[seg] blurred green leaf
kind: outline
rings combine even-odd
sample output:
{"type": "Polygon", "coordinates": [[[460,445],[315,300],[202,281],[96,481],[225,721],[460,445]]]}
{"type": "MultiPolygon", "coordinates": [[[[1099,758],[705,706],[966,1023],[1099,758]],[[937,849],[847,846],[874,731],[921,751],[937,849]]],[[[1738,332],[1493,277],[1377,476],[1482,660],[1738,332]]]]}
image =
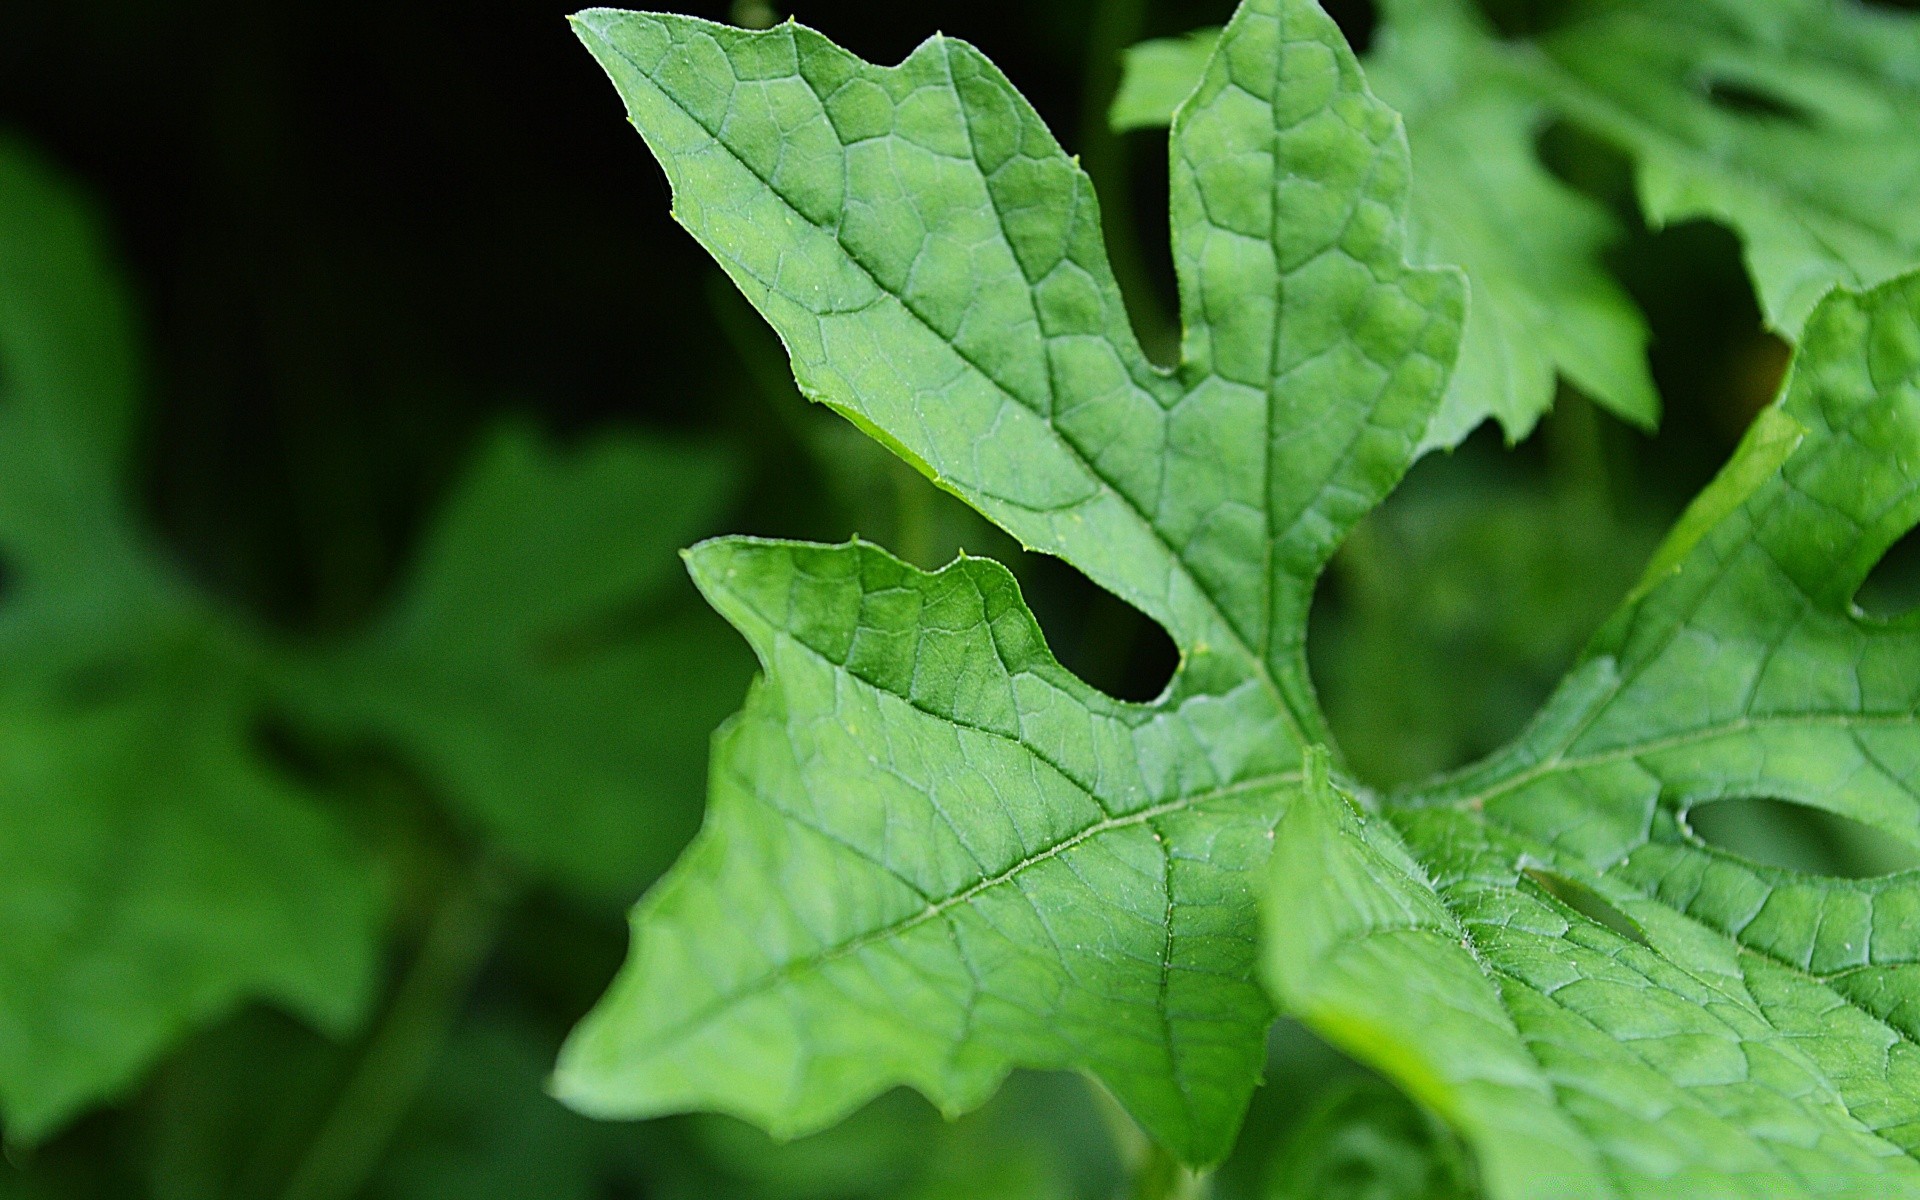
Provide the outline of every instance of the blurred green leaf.
{"type": "Polygon", "coordinates": [[[1468,1200],[1478,1193],[1471,1183],[1471,1166],[1449,1131],[1391,1087],[1377,1080],[1361,1079],[1328,1091],[1269,1161],[1262,1200],[1468,1200]]]}
{"type": "Polygon", "coordinates": [[[1585,641],[1632,586],[1661,532],[1653,516],[1633,507],[1623,516],[1587,490],[1549,485],[1503,470],[1469,446],[1452,458],[1429,459],[1416,467],[1398,493],[1361,523],[1335,560],[1330,577],[1338,600],[1317,617],[1310,648],[1320,694],[1345,755],[1361,778],[1382,787],[1408,784],[1491,754],[1513,737],[1539,708],[1585,641]]]}
{"type": "Polygon", "coordinates": [[[335,1033],[350,1027],[370,996],[379,910],[369,865],[330,813],[270,762],[257,745],[259,649],[243,625],[195,598],[154,549],[127,509],[124,458],[136,380],[126,299],[96,229],[70,184],[15,143],[0,143],[0,562],[6,570],[0,604],[0,928],[0,1114],[9,1143],[33,1144],[91,1105],[119,1095],[190,1029],[253,997],[273,1001],[335,1033]]]}
{"type": "MultiPolygon", "coordinates": [[[[1547,173],[1534,144],[1550,119],[1569,119],[1627,150],[1637,162],[1641,205],[1655,226],[1702,216],[1726,222],[1740,234],[1765,315],[1773,328],[1795,337],[1814,302],[1832,285],[1871,286],[1920,261],[1920,139],[1913,136],[1911,115],[1920,104],[1920,18],[1820,0],[1592,0],[1572,6],[1538,43],[1500,39],[1473,0],[1387,0],[1367,69],[1371,87],[1403,115],[1415,165],[1411,217],[1417,259],[1462,266],[1474,287],[1458,367],[1428,442],[1452,446],[1489,414],[1516,440],[1551,404],[1557,372],[1627,421],[1651,427],[1659,408],[1644,359],[1645,323],[1600,261],[1622,232],[1612,215],[1547,173]]],[[[1127,52],[1125,80],[1109,116],[1118,129],[1163,125],[1199,77],[1213,35],[1201,30],[1185,39],[1147,42],[1127,52]]]]}
{"type": "Polygon", "coordinates": [[[611,435],[563,452],[527,428],[509,424],[494,435],[454,490],[425,537],[418,561],[386,616],[357,641],[307,654],[288,674],[285,693],[304,719],[335,734],[371,737],[400,749],[441,799],[523,865],[589,898],[626,902],[672,858],[696,827],[709,735],[739,701],[752,660],[722,623],[695,603],[674,552],[711,525],[737,485],[736,465],[719,449],[611,435]]]}
{"type": "Polygon", "coordinates": [[[456,1035],[366,1194],[373,1200],[596,1200],[609,1194],[610,1181],[619,1178],[617,1150],[633,1130],[597,1125],[571,1112],[547,1095],[542,1084],[554,1046],[522,1021],[483,1013],[468,1021],[456,1035]]]}

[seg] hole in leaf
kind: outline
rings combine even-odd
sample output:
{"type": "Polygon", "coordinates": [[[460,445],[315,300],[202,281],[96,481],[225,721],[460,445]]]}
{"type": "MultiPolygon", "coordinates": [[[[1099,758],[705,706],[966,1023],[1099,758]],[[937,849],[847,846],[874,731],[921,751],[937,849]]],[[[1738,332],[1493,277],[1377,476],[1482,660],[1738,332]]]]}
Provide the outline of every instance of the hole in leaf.
{"type": "Polygon", "coordinates": [[[1113,137],[1106,147],[1113,168],[1102,172],[1098,159],[1087,162],[1099,191],[1110,259],[1139,345],[1152,361],[1165,367],[1177,363],[1179,355],[1179,304],[1177,276],[1166,222],[1143,219],[1143,214],[1166,214],[1170,203],[1169,134],[1166,129],[1141,129],[1113,137]]]}
{"type": "Polygon", "coordinates": [[[1522,873],[1558,902],[1591,921],[1604,926],[1623,937],[1644,946],[1651,946],[1641,926],[1587,885],[1541,867],[1528,866],[1522,868],[1522,873]]]}
{"type": "Polygon", "coordinates": [[[1070,565],[1049,555],[1023,554],[1018,570],[1024,594],[1058,659],[1076,676],[1112,697],[1143,704],[1161,696],[1179,663],[1178,649],[1159,624],[1096,584],[1070,565]]]}
{"type": "Polygon", "coordinates": [[[1700,89],[1711,104],[1724,111],[1764,120],[1787,121],[1803,125],[1812,123],[1808,112],[1793,102],[1748,82],[1720,77],[1709,77],[1700,82],[1700,89]]]}
{"type": "Polygon", "coordinates": [[[1732,798],[1705,802],[1684,812],[1685,825],[1704,843],[1759,864],[1829,876],[1864,879],[1920,867],[1920,851],[1879,829],[1829,811],[1771,798],[1732,798]]]}
{"type": "Polygon", "coordinates": [[[1897,618],[1920,607],[1920,527],[1906,533],[1884,554],[1857,592],[1855,603],[1864,612],[1883,619],[1897,618]]]}

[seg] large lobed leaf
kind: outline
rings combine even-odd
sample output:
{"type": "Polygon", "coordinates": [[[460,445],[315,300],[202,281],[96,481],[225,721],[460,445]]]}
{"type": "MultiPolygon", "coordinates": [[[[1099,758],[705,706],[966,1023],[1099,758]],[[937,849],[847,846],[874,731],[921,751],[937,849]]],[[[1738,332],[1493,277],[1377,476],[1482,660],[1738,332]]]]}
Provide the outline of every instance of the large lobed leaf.
{"type": "MultiPolygon", "coordinates": [[[[1550,119],[1567,119],[1622,148],[1635,160],[1642,212],[1655,226],[1704,216],[1726,222],[1739,233],[1767,321],[1791,338],[1828,287],[1875,285],[1920,261],[1920,219],[1909,199],[1920,186],[1920,140],[1912,135],[1912,113],[1920,100],[1920,20],[1822,0],[1704,3],[1687,0],[1590,0],[1573,6],[1533,43],[1500,39],[1472,0],[1390,0],[1367,63],[1369,81],[1406,119],[1415,158],[1413,218],[1417,257],[1464,268],[1474,291],[1457,370],[1429,441],[1452,446],[1484,418],[1497,418],[1511,440],[1525,434],[1551,402],[1557,373],[1627,420],[1650,426],[1659,411],[1644,361],[1645,324],[1600,260],[1621,232],[1612,216],[1547,173],[1534,144],[1550,119]]],[[[1111,118],[1122,129],[1163,125],[1194,84],[1214,34],[1204,32],[1135,46],[1111,118]]]]}
{"type": "Polygon", "coordinates": [[[1343,534],[1405,472],[1439,399],[1460,319],[1458,279],[1405,266],[1400,247],[1407,158],[1396,118],[1371,96],[1335,27],[1313,6],[1269,0],[1247,5],[1173,132],[1174,241],[1187,327],[1181,366],[1163,373],[1140,354],[1106,261],[1092,186],[1007,81],[969,45],[936,36],[895,68],[875,68],[797,25],[755,34],[684,18],[594,10],[575,20],[675,184],[675,212],[786,339],[802,389],[851,417],[1030,546],[1062,556],[1166,626],[1184,660],[1166,695],[1151,705],[1118,704],[1058,667],[1003,568],[973,559],[926,576],[870,546],[710,543],[690,556],[696,582],[753,643],[768,676],[717,743],[709,824],[688,856],[636,911],[633,960],[564,1054],[557,1086],[576,1105],[607,1114],[718,1107],[789,1133],[825,1125],[892,1083],[910,1082],[950,1110],[979,1104],[1013,1065],[1077,1067],[1094,1073],[1159,1137],[1194,1162],[1223,1156],[1258,1072],[1269,1008],[1252,981],[1253,907],[1249,878],[1307,746],[1325,739],[1301,647],[1312,583],[1343,534]]]}
{"type": "Polygon", "coordinates": [[[1852,882],[1757,866],[1701,844],[1685,820],[1692,806],[1756,794],[1834,810],[1920,845],[1920,618],[1870,619],[1851,600],[1878,556],[1920,516],[1920,275],[1829,297],[1807,321],[1789,388],[1679,525],[1531,730],[1480,768],[1381,801],[1350,784],[1331,760],[1298,652],[1311,582],[1351,523],[1398,479],[1436,409],[1460,303],[1451,279],[1401,263],[1405,150],[1330,23],[1308,0],[1248,0],[1227,28],[1172,126],[1174,230],[1186,328],[1182,365],[1163,375],[1139,359],[1100,254],[1091,190],[1009,86],[967,46],[935,38],[895,68],[872,68],[799,26],[752,34],[677,17],[592,11],[578,22],[674,183],[676,212],[787,339],[800,382],[1027,542],[1065,557],[1166,625],[1183,655],[1168,692],[1150,705],[1121,704],[1083,685],[1055,662],[1005,570],[974,558],[927,575],[872,547],[724,540],[689,554],[696,582],[754,646],[767,675],[717,742],[709,823],[687,856],[635,911],[632,959],[563,1054],[556,1086],[575,1105],[609,1115],[720,1108],[787,1134],[827,1124],[891,1083],[910,1083],[952,1111],[979,1103],[1012,1065],[1079,1067],[1103,1081],[1148,1130],[1191,1163],[1223,1154],[1254,1081],[1268,1011],[1252,980],[1328,1039],[1384,1072],[1463,1134],[1491,1195],[1920,1195],[1920,1074],[1915,1074],[1914,873],[1852,882]]]}

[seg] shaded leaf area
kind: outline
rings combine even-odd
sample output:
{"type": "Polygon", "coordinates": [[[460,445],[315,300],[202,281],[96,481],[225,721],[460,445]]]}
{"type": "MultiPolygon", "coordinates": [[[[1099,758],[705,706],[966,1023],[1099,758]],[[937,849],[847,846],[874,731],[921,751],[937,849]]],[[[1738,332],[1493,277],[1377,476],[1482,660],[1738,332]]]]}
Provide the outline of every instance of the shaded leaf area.
{"type": "MultiPolygon", "coordinates": [[[[1496,418],[1511,439],[1524,435],[1550,403],[1558,374],[1628,421],[1649,426],[1659,409],[1645,366],[1645,323],[1601,261],[1623,232],[1614,216],[1548,173],[1535,142],[1550,118],[1567,119],[1626,151],[1635,160],[1641,213],[1652,226],[1710,217],[1737,231],[1769,325],[1796,337],[1815,301],[1832,285],[1871,286],[1909,268],[1920,254],[1920,227],[1906,198],[1920,181],[1920,154],[1907,126],[1920,84],[1920,22],[1905,14],[1803,0],[1758,4],[1645,1],[1569,5],[1526,37],[1501,38],[1472,0],[1393,0],[1385,5],[1367,70],[1372,85],[1405,116],[1416,163],[1412,221],[1419,256],[1466,269],[1475,292],[1448,401],[1429,436],[1434,445],[1452,445],[1486,417],[1496,418]]],[[[1212,40],[1206,32],[1136,46],[1111,117],[1119,129],[1163,124],[1197,79],[1212,40]]]]}
{"type": "Polygon", "coordinates": [[[0,144],[0,549],[7,571],[0,610],[0,952],[0,1124],[10,1145],[32,1146],[92,1106],[126,1095],[181,1038],[252,1000],[279,1007],[340,1038],[351,1033],[370,1007],[387,930],[449,852],[420,846],[422,790],[465,831],[456,840],[605,909],[632,898],[693,832],[708,730],[737,702],[751,664],[718,620],[694,607],[673,552],[716,518],[735,485],[735,465],[716,449],[613,435],[564,451],[518,425],[499,431],[433,523],[418,566],[386,615],[357,637],[294,646],[185,577],[139,515],[130,460],[144,395],[135,319],[98,224],[70,183],[11,141],[0,144]],[[283,743],[374,743],[410,781],[401,811],[285,754],[283,743]]]}
{"type": "Polygon", "coordinates": [[[1306,746],[1324,735],[1302,649],[1313,581],[1346,531],[1405,472],[1440,397],[1462,306],[1456,277],[1406,267],[1399,249],[1407,157],[1392,114],[1370,96],[1337,29],[1309,4],[1250,4],[1174,130],[1173,225],[1186,334],[1181,366],[1159,371],[1140,353],[1106,261],[1092,185],[1003,77],[967,44],[936,36],[895,68],[875,68],[797,25],[754,34],[684,18],[594,10],[575,21],[674,182],[677,214],[784,337],[802,390],[842,412],[1027,545],[1064,558],[1167,629],[1184,661],[1154,704],[1114,702],[1060,669],[1002,567],[969,559],[929,576],[873,548],[728,540],[694,553],[695,580],[756,647],[767,678],[719,740],[709,821],[689,855],[637,910],[633,960],[561,1059],[560,1093],[589,1112],[634,1115],[713,1106],[790,1134],[827,1125],[891,1083],[910,1082],[951,1112],[978,1105],[1014,1065],[1090,1070],[1157,1137],[1193,1163],[1224,1157],[1257,1074],[1269,1008],[1251,981],[1253,914],[1247,881],[1306,746]]]}
{"type": "MultiPolygon", "coordinates": [[[[1016,1076],[986,1108],[951,1123],[910,1092],[886,1094],[829,1132],[781,1143],[740,1122],[710,1115],[643,1125],[597,1122],[573,1113],[546,1094],[542,1085],[553,1051],[546,1021],[496,999],[483,1002],[456,1027],[378,1166],[357,1193],[372,1197],[498,1197],[502,1200],[582,1200],[626,1194],[680,1198],[722,1196],[753,1200],[919,1200],[987,1194],[1021,1200],[1095,1200],[1115,1194],[1117,1159],[1093,1096],[1080,1081],[1061,1076],[1016,1076]]],[[[196,1038],[158,1075],[148,1104],[127,1119],[144,1153],[127,1162],[53,1152],[26,1174],[0,1175],[0,1197],[145,1195],[164,1200],[214,1196],[253,1200],[281,1196],[339,1084],[337,1048],[289,1021],[256,1011],[196,1038]],[[263,1058],[281,1068],[263,1079],[257,1068],[263,1058]]]]}

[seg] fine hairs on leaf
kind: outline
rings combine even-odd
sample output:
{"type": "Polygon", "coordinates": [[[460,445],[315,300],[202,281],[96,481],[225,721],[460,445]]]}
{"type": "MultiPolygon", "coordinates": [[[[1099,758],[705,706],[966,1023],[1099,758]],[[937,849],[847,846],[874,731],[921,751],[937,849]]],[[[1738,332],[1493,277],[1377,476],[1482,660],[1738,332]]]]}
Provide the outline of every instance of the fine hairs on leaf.
{"type": "MultiPolygon", "coordinates": [[[[708,819],[692,848],[635,910],[629,962],[562,1052],[554,1089],[582,1111],[615,1117],[713,1109],[788,1135],[824,1128],[891,1086],[909,1084],[951,1114],[980,1105],[1016,1066],[1090,1074],[1175,1158],[1201,1168],[1225,1156],[1254,1087],[1275,1006],[1391,1081],[1460,1137],[1489,1196],[1920,1196],[1920,875],[1844,879],[1759,864],[1700,842],[1683,823],[1691,806],[1760,794],[1838,813],[1920,846],[1920,622],[1866,616],[1852,598],[1879,558],[1920,516],[1920,277],[1800,250],[1819,305],[1766,283],[1786,240],[1753,254],[1774,319],[1799,337],[1788,383],[1525,732],[1479,765],[1381,797],[1354,783],[1332,749],[1302,653],[1313,583],[1354,523],[1389,493],[1418,453],[1535,387],[1466,396],[1447,383],[1457,348],[1477,338],[1459,272],[1435,266],[1403,131],[1328,18],[1309,0],[1247,0],[1204,53],[1170,120],[1171,224],[1184,330],[1179,364],[1158,370],[1136,346],[1105,255],[1092,185],[1009,82],[972,46],[936,35],[894,67],[872,66],[798,24],[755,33],[682,17],[593,9],[574,20],[672,184],[675,215],[784,339],[799,384],[1032,548],[1064,558],[1166,628],[1182,659],[1165,695],[1146,705],[1114,701],[1060,668],[1005,568],[970,556],[928,574],[875,547],[720,538],[688,552],[695,583],[753,647],[764,674],[715,742],[708,819]]],[[[1772,23],[1712,4],[1728,39],[1797,37],[1815,19],[1782,2],[1772,23]]],[[[1590,286],[1595,226],[1577,221],[1560,263],[1590,286]]],[[[1676,148],[1658,179],[1719,197],[1676,148]]],[[[1650,54],[1657,13],[1610,33],[1650,54]]],[[[1584,369],[1551,348],[1549,373],[1584,369]]]]}

